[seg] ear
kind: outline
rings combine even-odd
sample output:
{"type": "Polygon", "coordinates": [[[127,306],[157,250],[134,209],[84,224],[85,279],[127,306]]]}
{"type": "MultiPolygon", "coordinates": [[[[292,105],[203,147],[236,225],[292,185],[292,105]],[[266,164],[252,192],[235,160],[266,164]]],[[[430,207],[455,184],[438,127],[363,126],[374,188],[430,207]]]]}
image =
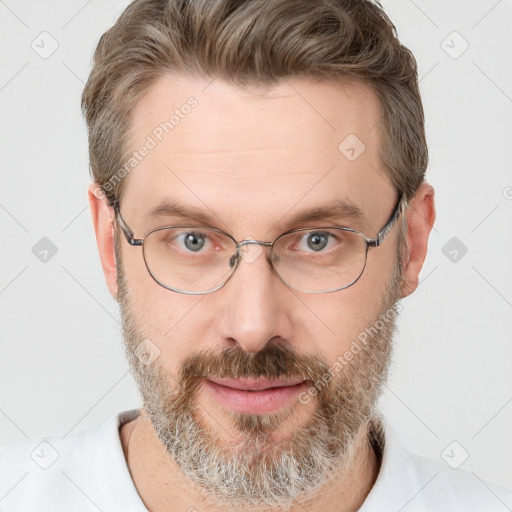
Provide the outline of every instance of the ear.
{"type": "Polygon", "coordinates": [[[114,233],[115,225],[112,210],[108,205],[107,198],[97,183],[92,182],[88,189],[88,199],[94,227],[99,254],[103,270],[109,291],[115,300],[117,293],[117,279],[115,249],[114,233]]]}
{"type": "Polygon", "coordinates": [[[436,217],[434,199],[434,191],[431,185],[427,183],[422,183],[418,189],[414,197],[409,203],[407,210],[407,241],[409,256],[408,262],[405,262],[403,274],[403,281],[401,297],[403,298],[411,294],[417,288],[419,275],[421,270],[427,253],[428,239],[436,217]]]}

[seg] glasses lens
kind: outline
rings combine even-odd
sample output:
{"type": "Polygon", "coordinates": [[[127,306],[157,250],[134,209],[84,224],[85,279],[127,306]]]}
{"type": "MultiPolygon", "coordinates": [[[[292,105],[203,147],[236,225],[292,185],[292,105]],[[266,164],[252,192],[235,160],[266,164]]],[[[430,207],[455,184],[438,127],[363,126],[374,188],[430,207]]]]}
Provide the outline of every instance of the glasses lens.
{"type": "Polygon", "coordinates": [[[296,290],[307,292],[326,292],[338,290],[349,286],[355,282],[363,272],[366,262],[366,243],[364,237],[358,232],[337,228],[328,229],[301,230],[279,237],[274,246],[274,268],[284,282],[296,290]]]}
{"type": "Polygon", "coordinates": [[[230,264],[231,256],[236,252],[236,244],[227,236],[214,230],[203,228],[185,227],[159,228],[148,234],[144,240],[143,248],[146,265],[150,273],[157,282],[163,286],[173,290],[194,293],[204,293],[215,290],[225,283],[235,268],[230,264]]]}

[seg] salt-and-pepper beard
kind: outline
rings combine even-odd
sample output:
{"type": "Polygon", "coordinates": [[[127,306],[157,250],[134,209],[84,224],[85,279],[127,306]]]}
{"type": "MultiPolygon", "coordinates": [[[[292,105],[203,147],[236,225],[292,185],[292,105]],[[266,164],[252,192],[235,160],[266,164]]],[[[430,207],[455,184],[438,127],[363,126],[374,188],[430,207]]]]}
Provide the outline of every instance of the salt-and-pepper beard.
{"type": "Polygon", "coordinates": [[[356,437],[362,428],[367,430],[376,413],[376,404],[386,380],[391,356],[396,314],[395,304],[399,298],[401,279],[401,264],[397,265],[394,275],[381,302],[381,308],[372,325],[380,321],[380,329],[368,329],[371,333],[350,362],[345,361],[341,371],[329,371],[329,364],[316,357],[297,353],[285,340],[270,340],[262,350],[254,354],[248,353],[238,346],[229,348],[219,353],[203,352],[192,354],[182,362],[179,375],[171,376],[159,364],[159,358],[146,365],[135,356],[137,348],[147,338],[131,307],[129,290],[118,258],[118,300],[120,304],[126,354],[143,400],[143,410],[151,422],[160,441],[185,475],[215,501],[217,507],[238,510],[289,509],[293,504],[306,502],[329,480],[351,465],[356,437]],[[315,411],[305,426],[295,429],[283,443],[275,444],[267,435],[276,429],[300,403],[279,414],[255,415],[232,413],[231,418],[243,441],[233,444],[215,437],[198,415],[197,390],[206,375],[227,378],[254,377],[300,377],[310,380],[317,390],[315,411]],[[325,376],[330,373],[333,378],[326,384],[325,376]]]}

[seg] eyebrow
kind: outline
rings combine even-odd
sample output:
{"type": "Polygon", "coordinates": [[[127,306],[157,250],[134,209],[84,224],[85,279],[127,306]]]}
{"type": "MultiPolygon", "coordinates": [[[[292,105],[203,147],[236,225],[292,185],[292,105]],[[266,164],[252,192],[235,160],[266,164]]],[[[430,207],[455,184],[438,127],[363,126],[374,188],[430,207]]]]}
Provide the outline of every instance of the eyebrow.
{"type": "Polygon", "coordinates": [[[338,198],[324,205],[304,210],[290,218],[289,222],[293,224],[312,221],[324,221],[347,220],[355,222],[368,222],[368,220],[360,208],[349,200],[338,198]]]}
{"type": "MultiPolygon", "coordinates": [[[[303,210],[295,215],[285,215],[279,223],[294,225],[315,221],[349,221],[371,225],[371,223],[359,207],[350,200],[341,198],[335,198],[334,200],[322,205],[303,210]]],[[[192,206],[182,203],[178,200],[169,198],[164,200],[154,208],[147,213],[147,217],[168,217],[175,216],[194,220],[205,225],[211,225],[215,223],[215,220],[220,221],[225,224],[211,209],[207,212],[192,206]]]]}

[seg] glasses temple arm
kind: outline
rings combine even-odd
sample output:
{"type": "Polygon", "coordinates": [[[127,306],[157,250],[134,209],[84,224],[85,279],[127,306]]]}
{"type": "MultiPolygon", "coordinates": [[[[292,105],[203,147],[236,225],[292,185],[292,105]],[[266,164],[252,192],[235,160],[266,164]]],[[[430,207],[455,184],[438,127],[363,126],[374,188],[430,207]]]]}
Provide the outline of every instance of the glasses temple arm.
{"type": "Polygon", "coordinates": [[[391,230],[402,213],[406,209],[407,201],[405,197],[402,195],[389,219],[383,228],[378,232],[375,238],[366,239],[369,246],[378,247],[382,244],[383,241],[386,236],[391,230]]]}
{"type": "Polygon", "coordinates": [[[120,226],[123,233],[128,243],[133,246],[138,246],[142,245],[143,241],[142,239],[136,239],[134,233],[128,226],[125,222],[121,215],[119,208],[119,201],[114,202],[109,205],[114,207],[115,218],[120,226]]]}

